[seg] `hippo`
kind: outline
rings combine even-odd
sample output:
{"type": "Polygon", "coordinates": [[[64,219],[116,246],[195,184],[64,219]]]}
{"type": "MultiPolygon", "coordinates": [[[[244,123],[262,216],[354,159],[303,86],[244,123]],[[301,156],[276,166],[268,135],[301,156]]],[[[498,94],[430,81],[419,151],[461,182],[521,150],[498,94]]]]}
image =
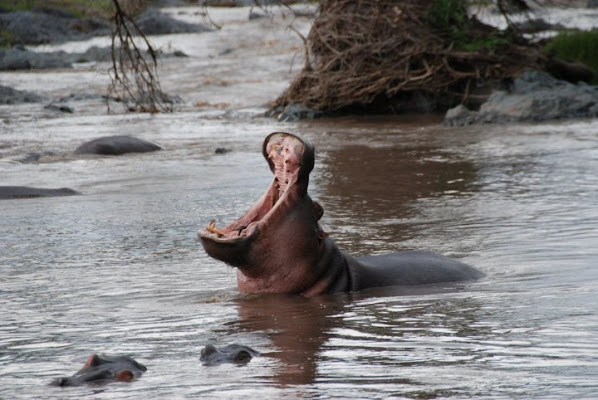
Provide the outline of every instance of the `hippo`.
{"type": "Polygon", "coordinates": [[[128,153],[139,153],[163,150],[163,147],[157,144],[141,139],[130,136],[122,135],[118,135],[114,136],[101,137],[81,144],[73,153],[78,154],[115,155],[120,155],[128,153]]]}
{"type": "Polygon", "coordinates": [[[228,362],[241,364],[249,362],[254,356],[258,356],[259,352],[247,346],[236,344],[231,344],[217,349],[214,345],[208,344],[201,351],[200,360],[203,365],[213,365],[228,362]]]}
{"type": "Polygon", "coordinates": [[[81,369],[70,377],[64,377],[55,379],[52,383],[55,386],[76,386],[88,383],[106,383],[113,381],[129,382],[140,377],[143,373],[147,371],[147,368],[130,357],[126,356],[110,356],[93,354],[87,360],[82,369],[81,369]]]}
{"type": "Polygon", "coordinates": [[[225,227],[217,228],[214,221],[197,233],[207,255],[237,268],[237,283],[240,291],[246,293],[292,293],[309,297],[321,294],[359,291],[374,287],[424,285],[471,280],[483,277],[483,273],[468,265],[442,255],[426,251],[404,251],[374,256],[354,257],[341,251],[318,223],[324,212],[321,205],[311,199],[307,192],[310,173],[314,167],[315,149],[309,142],[294,134],[282,132],[275,132],[265,137],[262,152],[273,174],[273,180],[265,193],[243,216],[225,227]]]}
{"type": "Polygon", "coordinates": [[[0,186],[0,199],[18,199],[29,198],[48,197],[63,196],[80,195],[81,193],[69,188],[48,189],[46,188],[38,188],[22,186],[0,186]]]}

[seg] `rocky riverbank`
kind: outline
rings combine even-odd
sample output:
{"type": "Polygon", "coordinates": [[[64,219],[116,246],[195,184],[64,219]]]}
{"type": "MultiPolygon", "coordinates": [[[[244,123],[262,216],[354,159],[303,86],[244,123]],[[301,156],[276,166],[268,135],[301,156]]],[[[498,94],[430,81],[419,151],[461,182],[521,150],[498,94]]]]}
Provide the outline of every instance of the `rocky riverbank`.
{"type": "MultiPolygon", "coordinates": [[[[56,69],[65,68],[72,68],[74,63],[109,61],[111,52],[110,47],[103,47],[93,46],[83,52],[69,53],[63,51],[45,52],[40,52],[29,49],[24,46],[84,40],[97,36],[109,36],[112,28],[111,22],[97,17],[89,17],[79,18],[66,11],[52,8],[41,8],[34,11],[15,11],[0,13],[0,31],[4,32],[3,37],[11,38],[12,46],[4,49],[0,49],[0,70],[56,69]]],[[[212,31],[207,25],[189,23],[175,19],[155,9],[148,9],[134,20],[145,35],[159,35],[179,33],[194,33],[212,31]]],[[[159,52],[159,56],[185,56],[181,51],[159,52]]]]}
{"type": "Polygon", "coordinates": [[[460,105],[447,111],[443,124],[449,126],[461,126],[475,124],[521,122],[529,122],[573,118],[598,117],[598,86],[591,86],[583,82],[575,84],[554,78],[546,74],[536,71],[525,71],[505,89],[494,91],[482,105],[478,111],[470,110],[464,106],[460,105]]]}

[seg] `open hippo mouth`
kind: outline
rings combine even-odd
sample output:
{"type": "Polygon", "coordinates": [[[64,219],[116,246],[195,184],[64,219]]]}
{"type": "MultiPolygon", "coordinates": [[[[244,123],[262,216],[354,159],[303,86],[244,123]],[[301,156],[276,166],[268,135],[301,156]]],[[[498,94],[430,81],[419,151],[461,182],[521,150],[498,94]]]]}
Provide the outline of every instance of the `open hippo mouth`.
{"type": "MultiPolygon", "coordinates": [[[[262,232],[272,231],[271,227],[282,222],[290,208],[307,194],[309,175],[314,165],[314,148],[309,142],[290,133],[274,132],[267,136],[264,141],[262,152],[273,174],[273,180],[268,189],[256,203],[241,217],[227,226],[218,228],[213,220],[206,228],[200,230],[199,235],[205,250],[211,256],[234,266],[244,266],[249,263],[248,254],[252,244],[262,232]]],[[[312,203],[317,220],[321,216],[322,210],[318,203],[312,203]]]]}

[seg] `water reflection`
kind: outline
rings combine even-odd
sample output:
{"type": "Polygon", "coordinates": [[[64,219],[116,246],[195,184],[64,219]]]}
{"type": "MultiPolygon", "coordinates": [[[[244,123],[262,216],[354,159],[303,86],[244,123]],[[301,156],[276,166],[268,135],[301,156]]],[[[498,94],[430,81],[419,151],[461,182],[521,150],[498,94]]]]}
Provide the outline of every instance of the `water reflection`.
{"type": "Polygon", "coordinates": [[[280,387],[312,384],[325,381],[332,375],[344,382],[355,384],[375,381],[379,383],[409,385],[416,384],[393,370],[384,370],[384,365],[411,366],[431,362],[435,365],[460,363],[477,357],[470,348],[454,349],[455,354],[437,354],[438,349],[428,349],[424,357],[414,343],[426,338],[428,345],[434,347],[429,341],[471,340],[484,334],[484,328],[476,329],[476,314],[479,308],[478,302],[467,297],[446,299],[435,297],[461,290],[464,286],[453,285],[416,288],[380,288],[358,293],[323,296],[308,299],[290,295],[265,295],[239,299],[236,304],[240,320],[228,325],[228,334],[238,335],[239,331],[266,335],[270,341],[265,356],[277,360],[278,366],[273,369],[273,381],[280,387]],[[359,370],[360,365],[367,366],[370,370],[375,366],[381,366],[375,374],[351,378],[347,376],[348,364],[350,370],[359,370]]]}
{"type": "MultiPolygon", "coordinates": [[[[332,237],[352,253],[362,254],[400,249],[400,244],[419,235],[419,229],[413,223],[421,213],[418,200],[448,196],[467,196],[476,190],[479,178],[477,168],[472,161],[438,145],[410,140],[399,142],[395,139],[384,145],[356,145],[350,144],[326,149],[324,153],[317,161],[321,164],[314,177],[317,195],[325,210],[324,223],[332,224],[332,237]]],[[[366,130],[362,135],[370,135],[366,130]]]]}

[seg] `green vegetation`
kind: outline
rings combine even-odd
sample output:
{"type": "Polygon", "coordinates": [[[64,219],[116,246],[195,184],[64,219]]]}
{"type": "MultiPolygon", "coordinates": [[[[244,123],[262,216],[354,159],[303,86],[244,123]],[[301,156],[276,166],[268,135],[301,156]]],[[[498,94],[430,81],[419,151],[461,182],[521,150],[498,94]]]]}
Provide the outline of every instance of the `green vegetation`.
{"type": "Polygon", "coordinates": [[[11,48],[14,41],[14,38],[10,31],[0,29],[0,49],[5,48],[11,48]]]}
{"type": "Polygon", "coordinates": [[[7,10],[32,10],[39,7],[48,7],[60,9],[68,11],[78,17],[89,17],[93,16],[105,18],[109,18],[113,15],[114,11],[111,0],[0,0],[0,8],[7,10]]]}
{"type": "Polygon", "coordinates": [[[462,44],[467,40],[467,36],[470,26],[470,21],[467,14],[466,0],[433,0],[427,15],[427,24],[444,35],[448,36],[453,41],[458,44],[462,44]]]}
{"type": "Polygon", "coordinates": [[[560,58],[567,61],[575,61],[583,63],[593,70],[594,74],[594,80],[590,83],[598,85],[598,31],[582,31],[578,32],[562,32],[548,42],[546,46],[546,50],[554,53],[560,58]]]}
{"type": "Polygon", "coordinates": [[[501,32],[497,30],[481,29],[480,24],[477,24],[470,19],[467,13],[467,9],[471,2],[468,0],[432,0],[426,19],[427,24],[441,35],[449,39],[454,45],[456,49],[472,52],[483,50],[492,51],[504,46],[509,45],[511,41],[505,32],[501,32]]]}

